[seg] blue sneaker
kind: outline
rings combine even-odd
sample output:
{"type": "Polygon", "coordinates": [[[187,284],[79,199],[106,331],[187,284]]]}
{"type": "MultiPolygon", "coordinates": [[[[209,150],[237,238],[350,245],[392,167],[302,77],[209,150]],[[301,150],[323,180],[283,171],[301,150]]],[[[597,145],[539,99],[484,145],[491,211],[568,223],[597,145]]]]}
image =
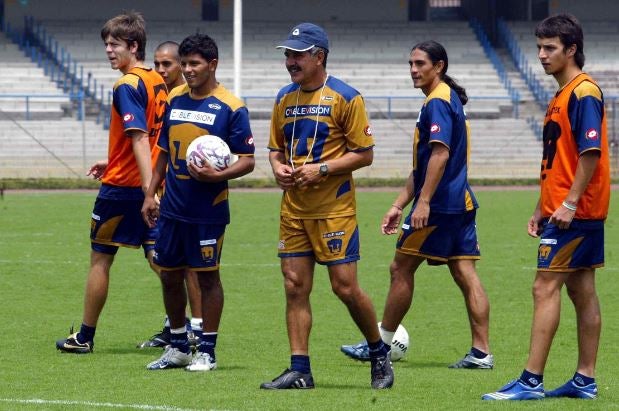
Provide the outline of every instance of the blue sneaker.
{"type": "Polygon", "coordinates": [[[531,387],[518,379],[510,382],[496,392],[489,393],[482,396],[482,400],[531,400],[542,399],[545,397],[543,383],[539,383],[536,387],[531,387]]]}
{"type": "Polygon", "coordinates": [[[339,348],[345,355],[355,360],[362,361],[370,361],[369,347],[366,341],[363,341],[355,345],[343,345],[339,348]]]}
{"type": "Polygon", "coordinates": [[[593,399],[597,398],[597,392],[598,394],[597,385],[595,382],[584,386],[580,386],[573,381],[575,380],[571,380],[559,387],[554,390],[546,392],[546,397],[563,397],[572,398],[589,399],[593,399]]]}

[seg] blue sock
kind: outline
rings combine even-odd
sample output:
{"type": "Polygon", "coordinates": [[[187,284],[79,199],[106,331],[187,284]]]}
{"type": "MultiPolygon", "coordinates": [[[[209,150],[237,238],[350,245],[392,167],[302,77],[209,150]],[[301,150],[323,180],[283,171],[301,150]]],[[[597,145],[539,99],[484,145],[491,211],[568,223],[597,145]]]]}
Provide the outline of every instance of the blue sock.
{"type": "Polygon", "coordinates": [[[198,350],[201,352],[208,353],[215,361],[215,350],[218,334],[217,332],[214,333],[203,333],[198,346],[198,350]]]}
{"type": "Polygon", "coordinates": [[[370,358],[375,358],[385,356],[389,353],[389,349],[386,344],[385,345],[381,338],[379,340],[373,343],[372,343],[368,341],[368,346],[369,350],[370,358]]]}
{"type": "Polygon", "coordinates": [[[577,372],[573,375],[573,379],[574,383],[580,387],[582,387],[595,383],[595,378],[589,377],[586,376],[577,372]]]}
{"type": "Polygon", "coordinates": [[[525,369],[522,373],[520,377],[520,381],[525,384],[532,388],[537,386],[538,384],[543,383],[543,375],[540,375],[532,373],[525,369]]]}
{"type": "Polygon", "coordinates": [[[96,327],[91,327],[86,325],[82,323],[80,329],[80,330],[77,336],[77,341],[81,344],[82,344],[89,341],[93,341],[94,339],[95,334],[96,330],[96,327]]]}
{"type": "Polygon", "coordinates": [[[181,329],[170,329],[170,343],[173,348],[176,348],[185,353],[191,352],[187,332],[185,326],[181,329]]]}
{"type": "Polygon", "coordinates": [[[474,347],[472,347],[470,351],[470,354],[474,357],[478,359],[482,359],[485,358],[488,354],[474,347]]]}
{"type": "Polygon", "coordinates": [[[307,355],[291,355],[291,370],[306,374],[311,373],[310,361],[310,357],[307,355]]]}

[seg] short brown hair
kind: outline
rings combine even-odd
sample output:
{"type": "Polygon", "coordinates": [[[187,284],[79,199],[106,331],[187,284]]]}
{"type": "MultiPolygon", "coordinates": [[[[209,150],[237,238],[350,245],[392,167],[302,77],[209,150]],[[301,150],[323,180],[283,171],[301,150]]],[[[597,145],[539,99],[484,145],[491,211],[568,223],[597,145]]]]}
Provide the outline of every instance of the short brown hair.
{"type": "Polygon", "coordinates": [[[105,23],[101,30],[101,37],[104,42],[108,36],[125,41],[130,46],[134,41],[137,45],[136,58],[140,61],[144,61],[145,57],[146,39],[146,34],[145,21],[140,12],[130,11],[112,18],[105,23]]]}

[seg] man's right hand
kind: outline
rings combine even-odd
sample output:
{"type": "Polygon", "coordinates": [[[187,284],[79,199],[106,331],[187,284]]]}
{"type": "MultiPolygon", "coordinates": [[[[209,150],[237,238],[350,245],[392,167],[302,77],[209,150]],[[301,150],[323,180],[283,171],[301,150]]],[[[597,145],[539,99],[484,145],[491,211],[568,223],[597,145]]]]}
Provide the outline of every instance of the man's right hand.
{"type": "Polygon", "coordinates": [[[284,164],[280,164],[273,168],[273,173],[277,183],[282,190],[287,190],[294,187],[296,183],[293,175],[293,170],[291,166],[284,164]]]}
{"type": "Polygon", "coordinates": [[[100,160],[93,164],[90,168],[86,175],[88,176],[92,175],[94,179],[99,180],[103,175],[108,165],[108,161],[106,160],[100,160]]]}

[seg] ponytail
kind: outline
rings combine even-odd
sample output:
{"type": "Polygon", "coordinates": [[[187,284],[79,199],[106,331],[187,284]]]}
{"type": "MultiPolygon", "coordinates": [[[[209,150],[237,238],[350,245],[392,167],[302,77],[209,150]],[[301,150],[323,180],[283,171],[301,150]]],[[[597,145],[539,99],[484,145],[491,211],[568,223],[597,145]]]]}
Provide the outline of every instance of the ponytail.
{"type": "Polygon", "coordinates": [[[442,78],[442,79],[449,87],[455,91],[459,98],[463,106],[468,102],[468,97],[466,93],[466,91],[463,87],[456,83],[456,81],[448,75],[443,73],[442,78]]]}

